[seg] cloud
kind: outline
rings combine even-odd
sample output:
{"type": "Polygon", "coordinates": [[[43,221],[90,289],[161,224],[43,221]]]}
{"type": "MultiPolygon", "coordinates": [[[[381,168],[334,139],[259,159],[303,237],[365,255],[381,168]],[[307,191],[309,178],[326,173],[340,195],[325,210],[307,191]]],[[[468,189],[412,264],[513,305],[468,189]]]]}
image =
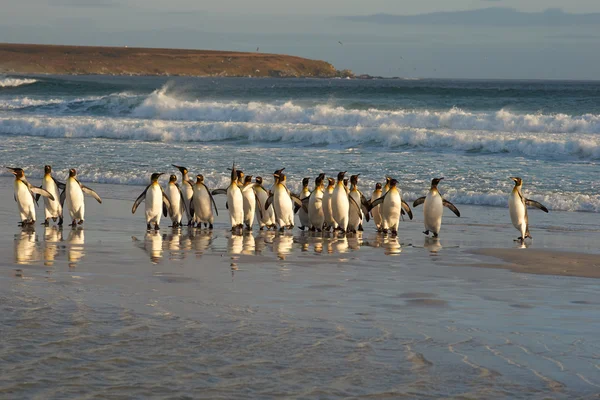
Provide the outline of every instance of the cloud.
{"type": "Polygon", "coordinates": [[[94,8],[106,8],[119,7],[120,3],[115,0],[49,0],[49,4],[53,6],[68,7],[94,8]]]}
{"type": "MultiPolygon", "coordinates": [[[[578,14],[567,13],[559,9],[548,9],[542,12],[521,12],[512,8],[493,7],[480,9],[463,11],[438,12],[414,15],[406,15],[378,14],[363,16],[343,16],[338,18],[358,22],[364,22],[380,24],[398,24],[453,25],[488,26],[563,26],[596,25],[600,25],[600,13],[578,14]]],[[[496,0],[484,0],[488,1],[498,1],[496,0]]]]}

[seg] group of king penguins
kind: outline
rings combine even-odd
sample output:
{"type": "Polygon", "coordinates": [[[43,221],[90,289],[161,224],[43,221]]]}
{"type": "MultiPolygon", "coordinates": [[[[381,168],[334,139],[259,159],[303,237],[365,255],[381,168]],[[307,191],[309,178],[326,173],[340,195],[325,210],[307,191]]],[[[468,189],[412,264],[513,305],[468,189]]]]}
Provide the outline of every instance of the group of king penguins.
{"type": "MultiPolygon", "coordinates": [[[[363,222],[373,219],[378,232],[397,234],[401,216],[406,215],[413,220],[412,208],[402,198],[397,179],[386,177],[385,186],[378,182],[369,199],[358,188],[359,174],[346,178],[346,172],[338,172],[337,180],[322,173],[316,176],[312,192],[308,187],[310,178],[303,178],[301,192],[295,195],[286,186],[287,178],[283,168],[273,172],[273,184],[270,189],[264,188],[262,177],[257,176],[253,183],[251,175],[246,175],[233,164],[230,175],[230,185],[226,188],[211,190],[207,187],[201,174],[196,175],[196,181],[190,180],[187,168],[173,164],[181,173],[181,187],[175,174],[170,175],[167,191],[163,190],[158,181],[162,173],[152,173],[150,183],[134,202],[131,213],[135,213],[141,202],[145,201],[145,216],[148,230],[160,228],[161,215],[170,216],[173,227],[183,227],[183,215],[187,216],[188,226],[212,229],[217,208],[213,195],[227,195],[226,206],[229,213],[232,232],[240,233],[244,228],[251,231],[256,218],[260,229],[292,230],[296,213],[299,217],[300,229],[320,232],[333,230],[344,233],[355,233],[363,230],[363,222]]],[[[95,191],[78,182],[76,169],[70,169],[66,184],[52,177],[52,167],[47,164],[41,186],[37,187],[29,183],[22,168],[6,167],[15,175],[14,196],[19,208],[22,226],[32,225],[36,219],[35,208],[40,196],[44,197],[45,218],[43,224],[47,226],[52,218],[59,226],[63,224],[63,209],[65,204],[71,218],[71,227],[84,223],[84,193],[92,196],[101,204],[101,198],[95,191]]],[[[423,204],[425,234],[437,238],[440,232],[444,206],[448,208],[459,218],[460,213],[457,207],[442,197],[437,187],[443,178],[433,178],[428,194],[413,201],[413,208],[423,204]]],[[[522,192],[522,178],[511,177],[515,184],[508,200],[511,221],[521,235],[517,240],[521,242],[530,237],[527,207],[535,207],[547,213],[548,209],[539,202],[525,198],[522,192]]]]}

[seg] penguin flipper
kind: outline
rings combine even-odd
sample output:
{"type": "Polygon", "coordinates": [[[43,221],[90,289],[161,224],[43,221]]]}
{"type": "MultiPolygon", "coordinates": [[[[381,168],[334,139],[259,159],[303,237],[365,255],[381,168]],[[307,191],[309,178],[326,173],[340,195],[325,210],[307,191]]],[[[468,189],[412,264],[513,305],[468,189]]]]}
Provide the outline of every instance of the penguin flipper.
{"type": "MultiPolygon", "coordinates": [[[[148,185],[145,189],[135,201],[132,208],[132,214],[134,214],[138,207],[145,198],[146,197],[146,193],[149,187],[148,185]]],[[[61,199],[65,196],[61,195],[61,199]]],[[[64,191],[63,194],[65,193],[64,191]]]]}
{"type": "Polygon", "coordinates": [[[294,204],[294,214],[296,214],[301,207],[302,209],[302,201],[299,197],[294,194],[290,194],[290,198],[291,198],[294,204]]]}
{"type": "Polygon", "coordinates": [[[413,218],[412,210],[411,210],[409,205],[403,200],[401,201],[402,205],[402,209],[408,214],[410,220],[414,219],[413,218]]]}
{"type": "Polygon", "coordinates": [[[383,196],[378,198],[371,202],[370,201],[370,205],[368,208],[369,212],[370,211],[377,206],[383,204],[384,199],[387,194],[387,191],[383,196]]]}
{"type": "Polygon", "coordinates": [[[191,218],[193,218],[195,213],[194,206],[194,202],[193,204],[194,199],[192,195],[192,199],[191,197],[190,202],[189,213],[191,218]]]}
{"type": "Polygon", "coordinates": [[[259,216],[262,221],[263,218],[263,211],[259,196],[258,195],[255,187],[253,187],[253,190],[255,197],[256,208],[259,212],[259,216]]]}
{"type": "MultiPolygon", "coordinates": [[[[455,206],[450,202],[444,199],[443,200],[443,206],[448,208],[458,217],[460,217],[460,212],[457,208],[456,206],[455,206]]],[[[547,210],[546,211],[547,213],[547,210]]]]}
{"type": "Polygon", "coordinates": [[[306,212],[308,213],[308,206],[310,199],[311,195],[312,197],[312,192],[309,196],[303,199],[302,200],[302,209],[306,212]]]}
{"type": "Polygon", "coordinates": [[[102,201],[100,197],[94,190],[90,188],[80,184],[81,188],[84,193],[89,195],[93,197],[97,202],[101,204],[102,202],[102,201]]]}
{"type": "Polygon", "coordinates": [[[424,196],[417,199],[413,202],[413,208],[418,206],[424,203],[426,198],[425,196],[424,196]]]}
{"type": "Polygon", "coordinates": [[[163,213],[164,217],[167,217],[170,213],[172,216],[173,212],[170,201],[169,199],[165,192],[161,189],[163,204],[163,213]]]}
{"type": "Polygon", "coordinates": [[[265,204],[265,210],[269,210],[268,209],[271,205],[273,201],[273,195],[271,194],[269,194],[269,196],[266,201],[265,204]]]}
{"type": "MultiPolygon", "coordinates": [[[[36,204],[37,204],[39,200],[40,194],[38,194],[40,193],[36,194],[34,199],[36,204]]],[[[42,186],[39,187],[42,188],[42,186]]]]}
{"type": "MultiPolygon", "coordinates": [[[[38,199],[40,195],[48,198],[51,200],[55,200],[54,196],[50,193],[44,189],[40,187],[30,186],[29,188],[32,193],[32,197],[34,192],[37,195],[38,199]]],[[[35,199],[37,204],[37,199],[34,195],[34,201],[35,199]]]]}
{"type": "Polygon", "coordinates": [[[188,212],[186,202],[182,191],[181,188],[178,183],[175,183],[176,188],[177,187],[180,197],[180,201],[183,205],[184,210],[186,213],[188,212]]]}
{"type": "Polygon", "coordinates": [[[66,199],[66,190],[63,190],[60,195],[60,203],[62,209],[64,207],[64,203],[66,199]]]}
{"type": "Polygon", "coordinates": [[[369,200],[361,193],[363,192],[358,192],[360,193],[361,207],[362,212],[367,222],[371,221],[370,220],[370,214],[369,210],[370,204],[369,200]]]}
{"type": "Polygon", "coordinates": [[[53,180],[56,185],[59,189],[64,190],[66,188],[66,184],[61,182],[60,182],[53,177],[52,178],[53,180]]]}
{"type": "Polygon", "coordinates": [[[216,189],[209,193],[211,194],[214,195],[225,194],[226,196],[227,192],[227,189],[216,189]]]}
{"type": "MultiPolygon", "coordinates": [[[[215,213],[218,217],[218,212],[217,208],[216,203],[214,200],[213,196],[206,186],[205,187],[206,189],[211,201],[215,211],[215,213]]],[[[226,190],[225,193],[226,195],[226,190]]]]}
{"type": "Polygon", "coordinates": [[[539,209],[547,213],[549,212],[547,208],[545,206],[538,202],[530,199],[525,199],[525,202],[526,206],[534,207],[539,209]]]}
{"type": "Polygon", "coordinates": [[[362,219],[361,210],[360,206],[359,206],[355,200],[355,199],[350,196],[348,196],[350,207],[350,212],[355,212],[358,219],[362,219]]]}

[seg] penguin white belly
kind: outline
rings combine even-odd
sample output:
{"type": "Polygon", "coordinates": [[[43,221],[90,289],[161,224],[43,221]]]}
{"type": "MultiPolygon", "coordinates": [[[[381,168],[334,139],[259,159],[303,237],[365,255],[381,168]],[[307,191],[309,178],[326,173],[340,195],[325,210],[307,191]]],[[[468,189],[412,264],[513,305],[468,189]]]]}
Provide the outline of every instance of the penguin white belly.
{"type": "Polygon", "coordinates": [[[167,195],[171,204],[171,219],[173,223],[180,223],[182,219],[184,210],[184,205],[178,188],[173,184],[168,184],[167,195]]]}
{"type": "Polygon", "coordinates": [[[242,193],[239,187],[235,184],[231,184],[227,190],[227,201],[231,224],[232,228],[236,227],[243,224],[244,215],[243,208],[243,198],[242,193]]]}
{"type": "Polygon", "coordinates": [[[523,203],[519,194],[514,190],[509,197],[509,211],[512,223],[515,228],[521,233],[521,237],[525,238],[526,233],[527,229],[526,212],[526,207],[523,203]]]}
{"type": "MultiPolygon", "coordinates": [[[[266,210],[262,209],[262,218],[260,218],[259,224],[261,228],[266,227],[264,226],[269,226],[275,223],[274,218],[274,211],[272,205],[266,210]]],[[[264,209],[264,207],[268,198],[268,194],[265,190],[259,189],[257,193],[258,198],[261,205],[264,209]]]]}
{"type": "Polygon", "coordinates": [[[337,228],[337,224],[333,218],[332,207],[332,192],[328,192],[327,188],[323,196],[323,204],[322,202],[323,208],[324,218],[325,224],[333,228],[337,228]]]}
{"type": "Polygon", "coordinates": [[[35,221],[36,217],[35,208],[35,204],[32,196],[27,185],[19,180],[15,180],[14,187],[15,194],[18,205],[21,221],[35,221]]]}
{"type": "Polygon", "coordinates": [[[274,194],[273,203],[275,215],[277,219],[277,223],[280,229],[287,226],[294,226],[294,220],[293,203],[286,189],[281,185],[275,186],[274,194]]]}
{"type": "Polygon", "coordinates": [[[309,222],[309,227],[320,230],[323,228],[323,224],[325,220],[323,209],[323,199],[324,195],[321,190],[316,190],[312,195],[309,200],[308,210],[309,222]]]}
{"type": "Polygon", "coordinates": [[[193,199],[194,205],[194,222],[199,223],[206,223],[213,224],[214,220],[214,216],[213,216],[211,199],[206,187],[202,186],[196,188],[193,199]]]}
{"type": "Polygon", "coordinates": [[[252,186],[248,185],[242,190],[243,200],[244,222],[250,230],[254,222],[256,207],[256,197],[252,186]]]}
{"type": "Polygon", "coordinates": [[[59,201],[60,197],[57,185],[54,181],[51,176],[45,176],[42,182],[42,188],[49,192],[53,196],[55,200],[52,200],[44,196],[43,199],[44,199],[45,219],[47,220],[50,218],[57,219],[62,213],[62,208],[59,201]]]}
{"type": "Polygon", "coordinates": [[[183,198],[185,202],[185,211],[188,221],[188,222],[193,219],[192,218],[190,212],[191,207],[190,207],[194,193],[194,190],[192,186],[188,183],[184,181],[182,184],[182,190],[183,198]]]}
{"type": "Polygon", "coordinates": [[[162,190],[158,184],[152,184],[147,190],[146,194],[145,203],[145,210],[146,220],[147,224],[154,223],[160,226],[160,222],[162,213],[162,205],[163,201],[162,194],[162,190]]]}
{"type": "MultiPolygon", "coordinates": [[[[372,214],[375,226],[379,229],[381,228],[382,224],[381,205],[377,205],[371,210],[371,214],[372,214]]],[[[374,194],[373,194],[371,198],[371,201],[373,201],[380,197],[374,194]]]]}
{"type": "Polygon", "coordinates": [[[381,211],[382,217],[382,228],[385,229],[397,230],[398,228],[401,212],[401,196],[397,190],[393,190],[387,194],[383,202],[381,211]]]}
{"type": "Polygon", "coordinates": [[[424,221],[425,229],[437,235],[439,232],[441,227],[443,211],[443,202],[441,197],[437,191],[434,194],[430,191],[427,195],[425,200],[423,209],[424,221]]]}
{"type": "Polygon", "coordinates": [[[84,197],[83,192],[80,186],[77,181],[73,178],[68,178],[66,186],[66,204],[69,211],[70,216],[72,220],[84,220],[85,207],[84,202],[84,197]]]}
{"type": "Polygon", "coordinates": [[[332,196],[332,214],[333,218],[338,225],[340,229],[346,231],[348,227],[349,213],[349,204],[348,195],[343,185],[338,184],[334,190],[332,196]]]}
{"type": "MultiPolygon", "coordinates": [[[[359,213],[354,212],[350,213],[349,218],[348,227],[353,231],[357,231],[359,227],[362,223],[363,216],[362,214],[362,210],[359,210],[359,213]]],[[[360,193],[357,191],[351,191],[349,195],[355,201],[357,205],[361,205],[360,193]]]]}
{"type": "MultiPolygon", "coordinates": [[[[300,225],[303,227],[310,227],[310,222],[308,212],[301,208],[298,212],[298,216],[300,221],[300,225]]],[[[301,193],[300,198],[302,200],[310,196],[310,192],[308,190],[304,191],[301,193]]]]}

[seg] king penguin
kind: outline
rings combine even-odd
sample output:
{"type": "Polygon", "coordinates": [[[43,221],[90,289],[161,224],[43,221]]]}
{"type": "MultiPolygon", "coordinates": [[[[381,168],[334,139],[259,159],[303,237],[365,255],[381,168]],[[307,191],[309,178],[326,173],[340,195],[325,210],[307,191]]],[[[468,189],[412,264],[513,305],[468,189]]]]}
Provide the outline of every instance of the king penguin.
{"type": "Polygon", "coordinates": [[[350,185],[351,183],[349,194],[351,204],[352,202],[351,208],[355,204],[360,206],[358,212],[349,211],[349,228],[352,232],[363,231],[363,219],[366,219],[367,223],[370,219],[368,209],[369,203],[366,199],[362,192],[358,188],[358,178],[360,174],[350,176],[350,185]]]}
{"type": "MultiPolygon", "coordinates": [[[[275,227],[275,220],[273,206],[271,205],[267,210],[261,210],[259,223],[259,229],[262,230],[265,228],[270,229],[275,227]]],[[[258,198],[260,204],[266,204],[268,197],[269,199],[270,193],[263,186],[263,178],[258,175],[255,179],[255,192],[258,198]]]]}
{"type": "Polygon", "coordinates": [[[188,212],[185,203],[186,203],[184,195],[177,181],[177,176],[173,174],[169,176],[169,181],[166,193],[168,197],[171,204],[171,212],[170,216],[172,221],[172,227],[176,228],[182,226],[182,220],[184,212],[188,212]]]}
{"type": "Polygon", "coordinates": [[[333,217],[332,208],[332,196],[335,189],[335,181],[331,176],[328,180],[328,185],[325,189],[324,192],[322,206],[323,204],[324,224],[324,229],[328,231],[332,229],[336,230],[338,226],[336,222],[333,217]]]}
{"type": "Polygon", "coordinates": [[[57,199],[50,193],[44,189],[31,185],[27,180],[23,169],[7,167],[15,176],[14,187],[14,198],[17,203],[21,219],[20,225],[22,226],[33,225],[36,219],[35,207],[36,203],[34,193],[48,198],[55,201],[57,199]]]}
{"type": "MultiPolygon", "coordinates": [[[[380,210],[382,206],[378,205],[373,207],[371,211],[372,216],[376,227],[377,231],[380,232],[382,228],[382,218],[380,210]]],[[[381,183],[376,183],[375,189],[372,194],[370,201],[371,203],[382,196],[383,192],[382,191],[382,187],[381,183]]]]}
{"type": "Polygon", "coordinates": [[[431,231],[434,238],[438,237],[440,230],[442,221],[443,207],[447,207],[458,217],[460,217],[460,212],[452,203],[444,199],[443,198],[438,190],[438,185],[443,178],[432,178],[430,190],[426,196],[416,199],[413,203],[413,208],[423,204],[423,210],[425,231],[423,233],[428,236],[431,231]]]}
{"type": "Polygon", "coordinates": [[[266,210],[272,202],[276,220],[280,232],[283,232],[286,228],[290,230],[294,228],[294,214],[302,205],[301,200],[290,192],[285,183],[286,183],[287,178],[282,169],[277,171],[273,174],[275,182],[272,196],[269,197],[265,206],[266,210]]]}
{"type": "Polygon", "coordinates": [[[188,226],[192,225],[191,204],[193,193],[193,181],[190,180],[188,174],[188,169],[182,166],[178,166],[173,164],[173,167],[177,168],[181,172],[182,176],[181,183],[182,181],[182,191],[184,199],[185,209],[187,217],[188,226]]]}
{"type": "Polygon", "coordinates": [[[548,209],[539,202],[525,198],[522,193],[522,186],[523,182],[521,178],[517,177],[511,177],[515,184],[509,198],[509,212],[513,225],[521,234],[521,236],[515,240],[522,242],[527,238],[533,238],[530,234],[529,227],[527,208],[529,206],[537,208],[547,213],[548,213],[548,209]]]}
{"type": "Polygon", "coordinates": [[[244,215],[244,223],[247,230],[251,231],[253,226],[256,213],[257,209],[259,211],[259,215],[258,219],[261,219],[262,212],[262,208],[260,204],[260,200],[257,195],[255,188],[256,184],[252,182],[252,175],[245,175],[244,180],[244,184],[242,188],[243,201],[244,215]]]}
{"type": "MultiPolygon", "coordinates": [[[[50,165],[46,165],[44,168],[44,172],[45,172],[41,187],[53,195],[54,201],[47,197],[44,197],[45,220],[42,224],[49,227],[49,220],[58,221],[57,225],[61,226],[63,223],[63,219],[62,208],[60,202],[60,198],[59,189],[64,190],[66,186],[57,180],[52,176],[52,169],[50,165]]],[[[36,200],[39,199],[40,195],[36,195],[36,200]]]]}
{"type": "Polygon", "coordinates": [[[331,202],[332,214],[333,218],[338,225],[338,229],[345,233],[347,232],[349,219],[349,212],[350,208],[347,189],[343,182],[344,180],[345,171],[338,173],[336,186],[332,194],[331,202]]]}
{"type": "Polygon", "coordinates": [[[238,173],[235,167],[235,163],[231,167],[230,184],[226,189],[217,189],[212,192],[213,195],[220,194],[226,194],[227,198],[226,207],[229,211],[231,227],[232,232],[242,233],[244,218],[243,201],[243,197],[238,180],[238,173]]]}
{"type": "MultiPolygon", "coordinates": [[[[300,221],[300,225],[299,229],[303,231],[308,228],[310,228],[310,224],[308,212],[302,207],[298,212],[298,216],[300,221]]],[[[298,197],[302,200],[310,197],[311,193],[308,187],[309,182],[310,178],[307,177],[302,179],[302,189],[298,197]]]]}
{"type": "Polygon", "coordinates": [[[217,207],[211,192],[205,184],[203,175],[199,174],[196,177],[196,181],[193,187],[193,195],[191,203],[192,210],[190,211],[193,218],[193,224],[195,223],[197,228],[201,228],[202,223],[211,230],[213,229],[214,219],[213,210],[218,217],[217,207]]]}
{"type": "Polygon", "coordinates": [[[171,205],[169,199],[158,182],[159,177],[164,173],[153,173],[151,176],[151,182],[134,202],[132,209],[133,214],[144,199],[145,199],[145,212],[147,227],[148,231],[152,229],[152,223],[154,223],[154,230],[160,230],[161,211],[166,218],[171,209],[171,205]]]}
{"type": "Polygon", "coordinates": [[[61,195],[61,207],[66,199],[66,206],[72,220],[71,226],[75,226],[84,222],[85,207],[84,200],[84,193],[90,195],[100,203],[102,203],[100,196],[92,189],[81,184],[76,178],[77,174],[76,170],[72,168],[69,171],[69,176],[67,180],[65,189],[61,195]]]}
{"type": "Polygon", "coordinates": [[[321,173],[315,180],[315,184],[314,189],[308,198],[308,204],[305,198],[303,201],[303,210],[305,206],[309,221],[309,229],[312,231],[316,231],[321,232],[324,227],[323,199],[324,195],[324,184],[325,174],[321,173]]]}
{"type": "Polygon", "coordinates": [[[385,234],[389,229],[393,236],[397,235],[401,213],[404,209],[411,220],[413,219],[412,211],[407,203],[401,199],[400,191],[397,186],[398,181],[395,179],[390,179],[388,191],[383,196],[372,202],[370,207],[371,209],[377,205],[381,205],[382,226],[382,230],[385,234]]]}

